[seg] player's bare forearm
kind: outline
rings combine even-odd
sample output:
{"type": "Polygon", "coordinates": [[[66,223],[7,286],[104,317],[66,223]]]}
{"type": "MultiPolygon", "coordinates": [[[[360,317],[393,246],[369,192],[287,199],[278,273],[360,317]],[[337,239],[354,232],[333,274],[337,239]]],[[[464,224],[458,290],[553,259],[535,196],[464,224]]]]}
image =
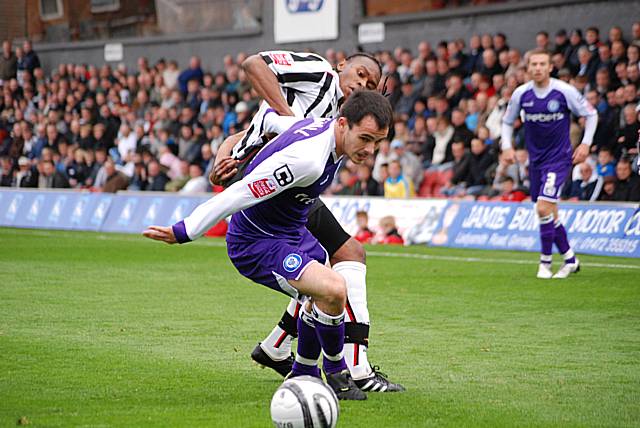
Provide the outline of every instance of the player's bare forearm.
{"type": "Polygon", "coordinates": [[[276,76],[260,55],[252,55],[243,62],[242,66],[252,86],[256,91],[278,114],[288,116],[294,116],[294,114],[283,96],[276,76]]]}
{"type": "Polygon", "coordinates": [[[144,236],[150,239],[156,240],[164,242],[168,244],[173,244],[177,243],[172,227],[158,226],[149,226],[143,233],[144,236]]]}

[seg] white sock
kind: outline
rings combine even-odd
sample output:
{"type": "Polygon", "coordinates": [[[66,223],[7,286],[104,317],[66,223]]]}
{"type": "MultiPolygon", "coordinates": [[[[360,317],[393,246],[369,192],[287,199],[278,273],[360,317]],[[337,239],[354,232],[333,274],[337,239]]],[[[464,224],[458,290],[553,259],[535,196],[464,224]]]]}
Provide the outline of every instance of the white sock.
{"type": "MultiPolygon", "coordinates": [[[[332,267],[334,271],[343,276],[346,282],[348,299],[347,305],[345,322],[359,323],[368,325],[370,323],[367,305],[366,290],[366,265],[362,263],[352,261],[338,262],[332,267]]],[[[359,344],[349,343],[345,343],[344,348],[344,353],[345,361],[354,379],[362,379],[370,376],[372,372],[367,356],[367,346],[359,344]]]]}
{"type": "MultiPolygon", "coordinates": [[[[260,345],[264,352],[268,354],[273,360],[283,360],[290,356],[292,347],[292,343],[293,337],[286,332],[278,325],[276,325],[270,334],[262,341],[260,345]]],[[[287,311],[290,315],[295,317],[297,311],[299,307],[299,302],[295,299],[291,299],[287,307],[287,311]]]]}

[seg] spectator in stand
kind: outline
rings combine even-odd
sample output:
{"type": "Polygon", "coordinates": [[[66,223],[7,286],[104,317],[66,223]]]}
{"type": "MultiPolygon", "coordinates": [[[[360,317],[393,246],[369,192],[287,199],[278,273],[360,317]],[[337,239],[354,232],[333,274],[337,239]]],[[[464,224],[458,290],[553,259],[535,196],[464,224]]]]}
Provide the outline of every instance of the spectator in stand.
{"type": "Polygon", "coordinates": [[[381,218],[379,224],[381,232],[381,237],[377,241],[377,243],[382,244],[399,245],[403,245],[404,241],[402,237],[399,233],[393,216],[386,216],[381,218]]]}
{"type": "Polygon", "coordinates": [[[405,145],[402,140],[397,139],[392,141],[391,148],[395,155],[395,159],[399,161],[401,165],[404,177],[411,181],[414,187],[414,189],[419,187],[422,181],[424,175],[421,163],[419,159],[414,153],[407,151],[405,145]]]}
{"type": "Polygon", "coordinates": [[[201,67],[200,62],[200,58],[196,56],[192,56],[190,59],[188,68],[180,73],[177,79],[180,91],[185,95],[188,93],[188,81],[195,79],[201,85],[203,81],[204,73],[201,67]]]}
{"type": "Polygon", "coordinates": [[[474,133],[468,129],[465,122],[466,118],[465,114],[460,108],[455,108],[452,112],[451,119],[451,123],[454,127],[453,140],[456,141],[462,141],[465,145],[466,148],[470,147],[471,140],[474,138],[474,133]]]}
{"type": "Polygon", "coordinates": [[[484,142],[478,138],[474,138],[471,142],[471,157],[469,161],[469,172],[465,181],[467,186],[466,193],[467,195],[478,196],[483,192],[488,183],[488,171],[494,160],[492,155],[484,142]]]}
{"type": "Polygon", "coordinates": [[[368,224],[368,215],[366,211],[356,211],[356,218],[357,230],[354,238],[358,241],[364,244],[371,242],[375,234],[369,229],[368,224]]]}
{"type": "Polygon", "coordinates": [[[41,161],[39,165],[39,169],[38,188],[42,189],[61,188],[70,188],[69,183],[64,174],[57,170],[53,162],[54,161],[41,161]]]}
{"type": "MultiPolygon", "coordinates": [[[[116,170],[115,163],[109,159],[105,161],[103,168],[104,170],[104,183],[101,188],[99,188],[102,192],[109,193],[115,193],[121,190],[126,190],[129,182],[129,180],[126,175],[116,170]]],[[[101,181],[100,179],[95,181],[101,181]]]]}
{"type": "Polygon", "coordinates": [[[466,184],[465,181],[467,179],[469,172],[469,164],[471,155],[465,147],[463,142],[454,142],[452,145],[453,162],[451,170],[452,174],[444,186],[441,190],[442,194],[449,197],[463,195],[466,184]]]}
{"type": "Polygon", "coordinates": [[[13,162],[11,158],[7,156],[2,156],[0,159],[0,187],[12,187],[14,184],[14,167],[13,162]]]}
{"type": "Polygon", "coordinates": [[[154,159],[148,164],[147,169],[147,187],[143,190],[152,191],[164,191],[167,184],[170,181],[168,176],[162,171],[159,163],[154,159]]]}
{"type": "Polygon", "coordinates": [[[2,53],[0,56],[0,81],[7,82],[12,79],[17,77],[17,59],[15,55],[12,50],[12,46],[10,40],[4,40],[2,43],[2,53]]]}
{"type": "Polygon", "coordinates": [[[203,171],[201,167],[198,163],[192,163],[189,167],[189,179],[184,186],[180,191],[180,193],[185,194],[190,194],[205,193],[209,185],[208,181],[203,175],[203,171]]]}
{"type": "Polygon", "coordinates": [[[623,109],[624,126],[619,130],[618,135],[616,149],[616,157],[631,155],[634,156],[638,154],[636,146],[636,143],[638,139],[638,133],[640,130],[640,123],[638,123],[638,115],[636,111],[636,106],[632,104],[627,104],[623,109]]]}
{"type": "Polygon", "coordinates": [[[40,61],[38,56],[33,49],[31,40],[27,39],[23,42],[24,64],[25,70],[29,72],[33,76],[35,69],[41,67],[40,61]]]}
{"type": "Polygon", "coordinates": [[[526,193],[516,187],[515,183],[512,177],[508,176],[504,176],[500,181],[499,185],[499,189],[500,195],[493,199],[505,202],[520,202],[526,199],[527,197],[526,193]]]}
{"type": "Polygon", "coordinates": [[[569,197],[568,199],[584,201],[597,201],[604,185],[604,178],[596,173],[595,175],[593,169],[589,162],[584,162],[579,165],[580,178],[572,182],[569,197]]]}
{"type": "Polygon", "coordinates": [[[621,158],[616,165],[616,179],[615,190],[613,194],[613,200],[618,201],[640,202],[640,177],[633,173],[631,162],[628,158],[621,158]]]}
{"type": "Polygon", "coordinates": [[[400,161],[394,160],[389,163],[388,171],[389,176],[384,183],[384,194],[385,198],[411,198],[416,196],[414,185],[411,180],[404,177],[402,173],[402,167],[400,161]]]}
{"type": "Polygon", "coordinates": [[[538,49],[549,51],[549,47],[550,43],[549,38],[549,34],[545,31],[539,31],[536,35],[535,42],[538,49]]]}
{"type": "Polygon", "coordinates": [[[353,190],[352,194],[358,196],[380,196],[384,195],[384,188],[371,177],[371,170],[369,166],[365,164],[361,164],[356,167],[357,180],[353,186],[353,190]]]}

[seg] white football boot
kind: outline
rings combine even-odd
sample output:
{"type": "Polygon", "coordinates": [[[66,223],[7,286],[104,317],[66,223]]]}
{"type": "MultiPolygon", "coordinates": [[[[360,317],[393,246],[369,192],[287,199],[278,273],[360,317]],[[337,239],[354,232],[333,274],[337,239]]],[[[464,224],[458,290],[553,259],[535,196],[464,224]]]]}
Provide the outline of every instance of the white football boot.
{"type": "Polygon", "coordinates": [[[553,275],[553,279],[564,279],[568,277],[571,273],[575,273],[579,272],[580,268],[580,261],[576,258],[574,263],[566,263],[559,269],[557,273],[553,275]]]}
{"type": "Polygon", "coordinates": [[[551,264],[541,263],[540,262],[539,267],[537,274],[537,278],[542,279],[550,279],[554,276],[551,270],[551,264]]]}

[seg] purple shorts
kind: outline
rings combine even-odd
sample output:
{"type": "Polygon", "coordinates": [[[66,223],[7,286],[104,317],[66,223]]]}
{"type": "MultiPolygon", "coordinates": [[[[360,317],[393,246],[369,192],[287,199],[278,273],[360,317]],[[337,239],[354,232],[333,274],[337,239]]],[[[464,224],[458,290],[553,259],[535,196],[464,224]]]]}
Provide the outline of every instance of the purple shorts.
{"type": "Polygon", "coordinates": [[[551,202],[557,202],[559,198],[564,183],[571,173],[572,169],[572,164],[570,160],[567,162],[560,162],[536,167],[532,165],[529,166],[530,189],[531,199],[534,203],[539,199],[551,202]]]}
{"type": "Polygon", "coordinates": [[[227,243],[227,249],[229,258],[240,274],[253,281],[297,299],[301,297],[296,289],[287,280],[298,280],[308,265],[315,261],[325,264],[328,259],[327,252],[310,232],[305,228],[300,239],[282,238],[267,238],[245,242],[240,241],[227,243]]]}

